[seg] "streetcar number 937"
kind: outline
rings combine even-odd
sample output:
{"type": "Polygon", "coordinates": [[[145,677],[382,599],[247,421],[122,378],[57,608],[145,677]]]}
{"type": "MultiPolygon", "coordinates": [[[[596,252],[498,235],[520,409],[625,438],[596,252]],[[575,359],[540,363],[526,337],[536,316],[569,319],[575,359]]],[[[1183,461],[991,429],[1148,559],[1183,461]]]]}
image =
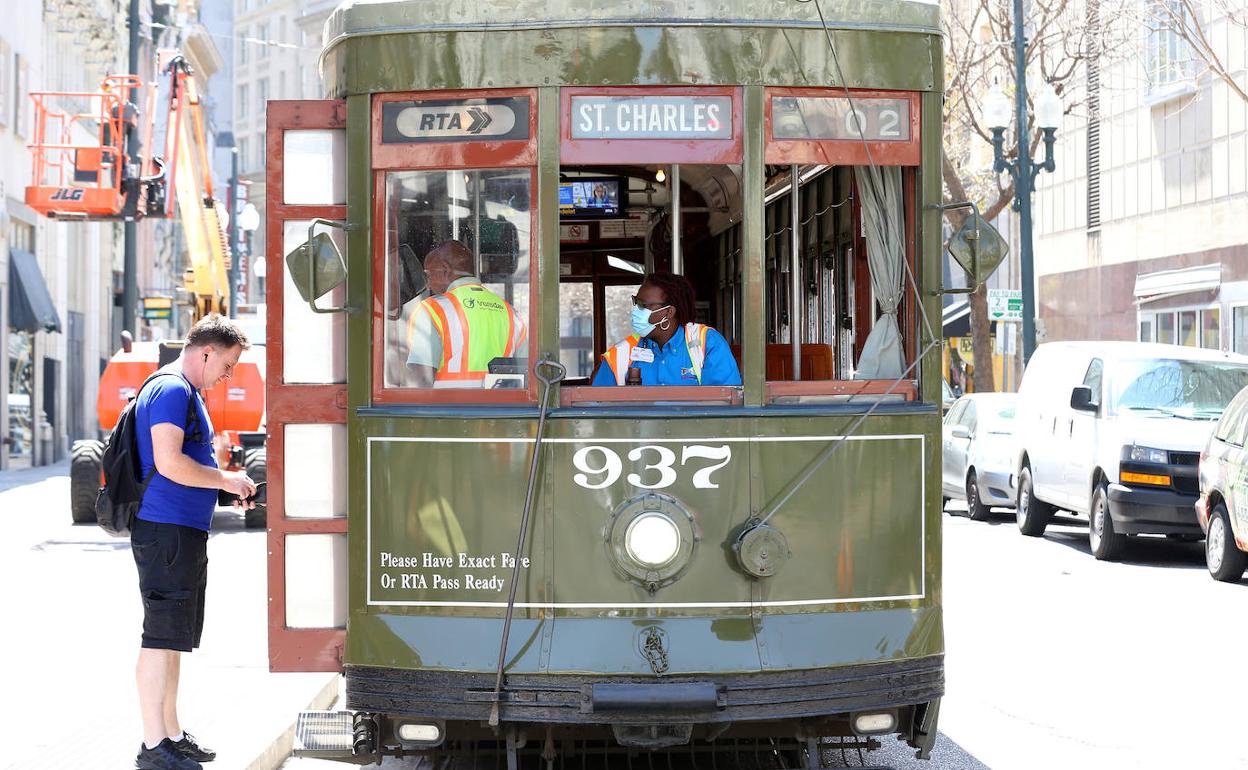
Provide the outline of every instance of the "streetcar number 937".
{"type": "MultiPolygon", "coordinates": [[[[641,489],[662,489],[673,485],[678,479],[676,451],[666,446],[656,445],[643,445],[629,451],[626,458],[639,466],[640,472],[631,472],[625,477],[628,483],[641,489]]],[[[572,477],[576,484],[587,489],[603,489],[617,482],[624,473],[623,461],[616,451],[606,446],[592,445],[580,449],[573,455],[573,464],[579,472],[572,477]]],[[[718,489],[719,485],[712,476],[731,461],[731,448],[727,445],[716,446],[688,445],[680,448],[679,466],[692,473],[692,486],[701,489],[718,489]]]]}

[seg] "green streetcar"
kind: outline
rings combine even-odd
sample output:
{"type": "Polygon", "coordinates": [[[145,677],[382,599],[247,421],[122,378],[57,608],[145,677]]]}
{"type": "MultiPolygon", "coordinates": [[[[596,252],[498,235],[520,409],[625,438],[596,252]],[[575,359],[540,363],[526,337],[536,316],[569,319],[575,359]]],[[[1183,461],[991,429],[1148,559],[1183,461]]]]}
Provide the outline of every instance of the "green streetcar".
{"type": "Polygon", "coordinates": [[[941,596],[939,335],[942,233],[940,179],[942,52],[937,5],[920,2],[718,2],[440,2],[345,2],[329,17],[321,63],[329,100],[269,102],[267,146],[270,661],[274,671],[345,671],[347,712],[304,713],[297,726],[299,753],[367,764],[391,755],[490,756],[512,768],[529,756],[755,750],[782,766],[818,767],[827,746],[868,747],[873,736],[899,735],[925,757],[933,745],[944,682],[941,596]],[[731,347],[743,385],[591,386],[603,354],[628,333],[629,311],[646,273],[682,273],[696,289],[696,321],[720,331],[731,347]],[[524,320],[523,341],[473,383],[414,378],[416,314],[429,292],[426,255],[451,240],[471,254],[471,276],[524,320]]]}

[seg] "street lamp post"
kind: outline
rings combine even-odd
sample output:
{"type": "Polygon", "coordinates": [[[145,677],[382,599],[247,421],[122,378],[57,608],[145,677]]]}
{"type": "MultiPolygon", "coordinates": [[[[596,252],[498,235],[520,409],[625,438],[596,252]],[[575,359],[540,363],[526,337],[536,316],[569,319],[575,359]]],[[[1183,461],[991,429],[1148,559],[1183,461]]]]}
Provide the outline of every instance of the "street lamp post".
{"type": "Polygon", "coordinates": [[[1062,105],[1051,85],[1045,84],[1036,102],[1036,123],[1044,133],[1045,159],[1041,164],[1033,163],[1030,156],[1027,102],[1024,17],[1022,0],[1014,0],[1015,108],[1018,154],[1014,161],[1007,161],[1004,156],[1004,133],[1009,124],[1010,104],[998,85],[994,85],[984,103],[984,120],[993,133],[994,167],[997,172],[1008,171],[1015,181],[1014,209],[1019,212],[1020,234],[1020,259],[1023,311],[1023,364],[1027,364],[1035,348],[1035,324],[1037,313],[1035,305],[1031,199],[1035,178],[1041,170],[1052,172],[1055,168],[1053,150],[1056,130],[1062,117],[1062,105]]]}

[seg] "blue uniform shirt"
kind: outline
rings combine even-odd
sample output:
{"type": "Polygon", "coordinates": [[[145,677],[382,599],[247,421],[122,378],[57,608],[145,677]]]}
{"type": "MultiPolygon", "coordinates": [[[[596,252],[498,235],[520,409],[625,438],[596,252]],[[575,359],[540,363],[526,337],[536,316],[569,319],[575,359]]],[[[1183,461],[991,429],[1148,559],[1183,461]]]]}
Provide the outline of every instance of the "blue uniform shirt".
{"type": "MultiPolygon", "coordinates": [[[[212,445],[214,431],[203,400],[190,383],[179,372],[178,376],[160,376],[143,388],[138,398],[135,427],[143,478],[154,471],[155,466],[151,427],[163,423],[170,423],[182,428],[185,434],[182,451],[198,463],[214,468],[218,467],[212,445]],[[198,425],[190,426],[187,422],[189,399],[195,399],[199,420],[198,425]],[[197,427],[202,441],[190,441],[197,427]]],[[[184,486],[168,479],[156,471],[145,492],[137,516],[147,521],[185,525],[208,532],[217,500],[217,490],[184,486]]]]}
{"type": "MultiPolygon", "coordinates": [[[[641,371],[642,385],[698,385],[699,381],[694,374],[682,324],[662,348],[652,339],[643,336],[636,347],[649,349],[653,354],[653,362],[634,361],[623,365],[639,367],[641,371]]],[[[740,386],[742,382],[738,367],[725,338],[713,328],[707,328],[701,385],[740,386]]],[[[609,364],[604,360],[591,383],[595,386],[613,386],[617,384],[616,377],[609,364]]]]}

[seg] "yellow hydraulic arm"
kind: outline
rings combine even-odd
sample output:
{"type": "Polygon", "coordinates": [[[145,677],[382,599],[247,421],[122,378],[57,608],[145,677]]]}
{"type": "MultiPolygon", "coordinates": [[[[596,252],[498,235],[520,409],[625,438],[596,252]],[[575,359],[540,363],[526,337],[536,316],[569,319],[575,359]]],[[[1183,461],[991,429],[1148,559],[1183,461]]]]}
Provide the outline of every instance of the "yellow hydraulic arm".
{"type": "Polygon", "coordinates": [[[171,88],[166,157],[174,159],[171,174],[179,214],[190,259],[184,278],[184,285],[195,301],[194,322],[212,312],[227,313],[231,288],[228,275],[229,257],[222,213],[224,205],[214,198],[211,171],[204,125],[202,101],[189,67],[180,56],[174,56],[169,66],[171,88]]]}

